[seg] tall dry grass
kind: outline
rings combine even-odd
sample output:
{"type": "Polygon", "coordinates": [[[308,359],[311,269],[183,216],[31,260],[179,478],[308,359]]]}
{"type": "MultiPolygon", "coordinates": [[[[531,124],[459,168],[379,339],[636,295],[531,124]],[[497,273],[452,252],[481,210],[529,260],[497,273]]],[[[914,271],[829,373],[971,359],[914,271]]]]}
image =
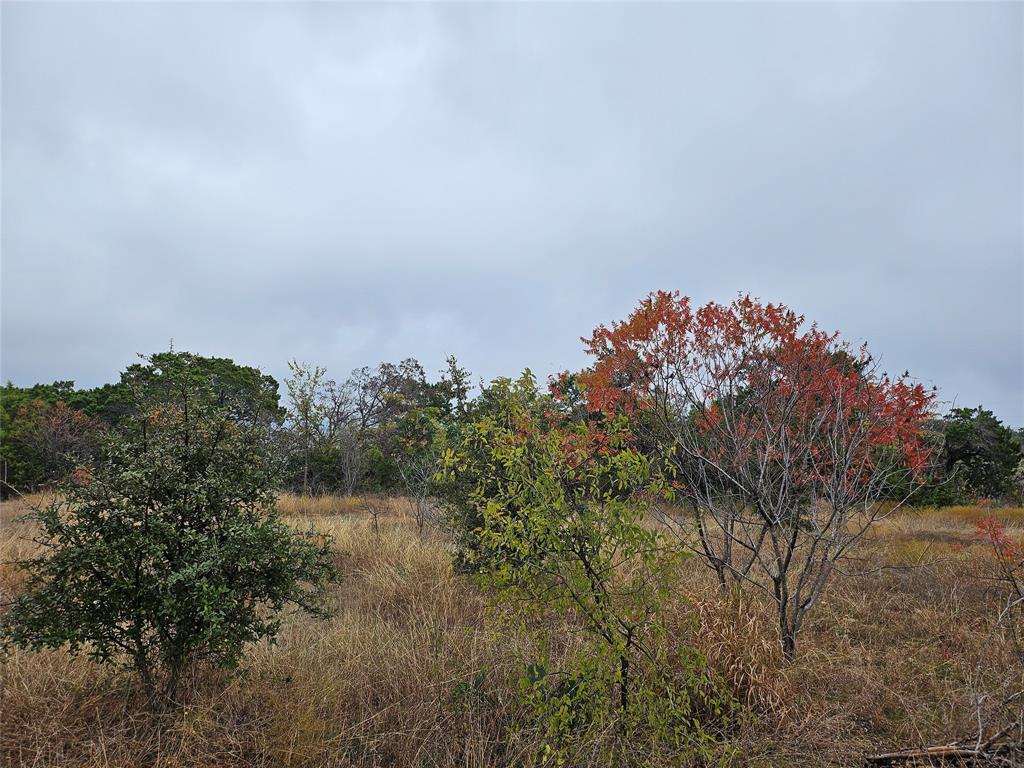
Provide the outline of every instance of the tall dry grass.
{"type": "Polygon", "coordinates": [[[361,516],[376,513],[389,516],[400,516],[410,514],[412,504],[405,498],[389,496],[369,496],[351,497],[330,495],[312,496],[303,496],[284,492],[278,497],[277,504],[279,513],[286,517],[302,517],[361,516]]]}
{"type": "MultiPolygon", "coordinates": [[[[516,691],[523,665],[536,657],[535,639],[496,623],[486,601],[473,584],[453,573],[442,537],[418,535],[407,505],[400,500],[285,497],[279,507],[295,527],[313,526],[335,537],[335,558],[344,578],[331,595],[335,614],[326,623],[290,616],[277,644],[254,647],[238,675],[202,672],[190,679],[185,706],[160,714],[148,712],[135,695],[131,677],[58,652],[13,652],[0,667],[0,761],[11,766],[514,766],[530,764],[538,745],[516,691]]],[[[865,751],[948,740],[971,734],[978,717],[991,719],[999,693],[1024,684],[1021,670],[1006,639],[992,628],[999,596],[984,576],[990,563],[986,550],[974,541],[973,511],[898,513],[878,527],[846,574],[837,576],[801,635],[797,661],[787,665],[779,654],[772,608],[752,594],[722,595],[697,561],[689,560],[666,620],[672,642],[694,645],[702,651],[709,669],[741,704],[722,752],[723,764],[741,766],[830,766],[859,764],[865,751]]],[[[13,521],[19,506],[6,504],[0,514],[0,551],[5,562],[31,553],[31,526],[13,521]]],[[[6,563],[0,584],[8,596],[20,586],[6,563]]]]}

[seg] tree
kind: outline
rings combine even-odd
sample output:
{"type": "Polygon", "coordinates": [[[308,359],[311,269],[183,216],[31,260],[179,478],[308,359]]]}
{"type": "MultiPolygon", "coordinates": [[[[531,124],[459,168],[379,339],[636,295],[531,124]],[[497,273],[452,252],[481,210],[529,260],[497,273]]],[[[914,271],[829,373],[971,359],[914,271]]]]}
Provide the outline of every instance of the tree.
{"type": "Polygon", "coordinates": [[[367,462],[363,436],[354,425],[348,422],[340,422],[333,431],[332,440],[337,452],[337,460],[340,472],[341,489],[346,496],[352,496],[360,487],[367,469],[367,462]]]}
{"type": "Polygon", "coordinates": [[[15,412],[15,417],[3,433],[4,449],[4,482],[7,487],[22,490],[31,490],[49,485],[65,476],[77,465],[88,460],[94,452],[102,426],[99,421],[59,400],[54,404],[38,398],[19,406],[15,412]]]}
{"type": "Polygon", "coordinates": [[[502,466],[493,462],[490,448],[485,441],[476,438],[482,424],[510,424],[513,412],[520,415],[516,418],[538,421],[543,418],[548,402],[537,396],[535,379],[529,373],[516,381],[502,376],[483,389],[473,404],[468,417],[453,426],[447,439],[448,444],[442,457],[447,469],[438,480],[438,495],[442,503],[445,519],[454,537],[454,556],[456,569],[464,572],[481,568],[490,555],[481,548],[478,533],[484,523],[481,500],[497,495],[505,478],[501,475],[502,466]],[[457,457],[457,472],[453,463],[457,457]]]}
{"type": "Polygon", "coordinates": [[[968,498],[997,498],[1013,494],[1013,474],[1022,457],[1022,448],[1016,434],[989,411],[980,406],[976,408],[953,408],[943,421],[945,439],[942,461],[946,477],[955,476],[968,498]]]}
{"type": "Polygon", "coordinates": [[[674,685],[660,644],[659,609],[677,575],[678,554],[666,547],[659,531],[644,525],[647,510],[644,498],[651,488],[650,461],[626,444],[623,419],[598,425],[573,423],[562,418],[555,401],[540,395],[529,370],[518,381],[498,380],[487,393],[494,407],[465,431],[464,440],[446,453],[446,474],[467,492],[458,499],[456,523],[472,543],[463,552],[465,569],[476,573],[502,604],[520,606],[528,616],[560,613],[574,616],[566,631],[578,627],[587,639],[587,651],[574,668],[550,675],[545,662],[532,666],[526,682],[549,719],[548,737],[558,737],[564,728],[581,726],[583,719],[598,723],[609,710],[618,718],[620,734],[629,736],[636,727],[665,728],[664,734],[693,748],[705,738],[690,708],[692,690],[674,685]],[[550,688],[552,678],[572,682],[550,688]]]}
{"type": "Polygon", "coordinates": [[[469,395],[471,388],[471,376],[468,370],[460,366],[455,356],[451,355],[446,358],[446,367],[441,373],[440,379],[435,383],[427,385],[430,390],[428,395],[429,405],[438,409],[440,416],[450,419],[458,419],[466,416],[469,403],[469,395]]]}
{"type": "Polygon", "coordinates": [[[40,524],[40,555],[20,564],[30,575],[27,591],[16,598],[3,627],[3,643],[35,648],[68,646],[72,653],[86,652],[94,661],[127,664],[136,670],[146,690],[172,699],[184,668],[202,662],[234,666],[248,643],[277,634],[282,609],[292,604],[314,615],[324,615],[323,588],[334,576],[328,540],[315,534],[296,534],[279,520],[275,511],[274,470],[265,431],[256,421],[237,418],[246,410],[237,393],[215,390],[197,358],[181,353],[173,366],[164,367],[160,356],[152,356],[129,377],[133,412],[103,439],[99,457],[91,466],[79,466],[54,502],[30,515],[40,524]]]}
{"type": "Polygon", "coordinates": [[[324,431],[330,410],[328,396],[328,383],[325,369],[296,361],[288,362],[291,377],[285,383],[289,398],[288,417],[294,434],[298,441],[303,460],[302,479],[302,494],[308,496],[311,458],[324,436],[324,431]]]}
{"type": "Polygon", "coordinates": [[[431,388],[426,379],[425,371],[418,361],[409,357],[397,364],[382,362],[376,368],[364,367],[353,371],[351,380],[355,393],[355,410],[360,428],[364,430],[394,424],[407,409],[430,405],[431,388]]]}
{"type": "Polygon", "coordinates": [[[177,379],[183,375],[200,380],[209,399],[228,408],[232,420],[250,423],[266,423],[280,417],[278,382],[273,378],[252,367],[239,365],[226,358],[206,357],[187,352],[166,351],[143,358],[144,362],[130,366],[121,374],[121,387],[129,392],[137,392],[140,387],[150,391],[149,397],[161,397],[161,392],[167,390],[173,394],[177,387],[177,379]]]}
{"type": "Polygon", "coordinates": [[[730,582],[754,584],[776,603],[781,643],[787,657],[794,656],[798,632],[839,562],[879,516],[892,509],[876,503],[900,487],[911,487],[925,468],[930,453],[920,429],[929,416],[933,395],[903,376],[893,379],[881,372],[865,348],[854,349],[781,305],[763,304],[744,295],[729,305],[711,303],[692,312],[688,298],[660,291],[647,297],[625,322],[596,329],[585,345],[597,362],[580,377],[593,410],[627,414],[660,450],[679,493],[694,509],[701,559],[715,570],[723,588],[730,582]]]}
{"type": "Polygon", "coordinates": [[[441,468],[441,461],[446,443],[446,434],[437,408],[429,407],[414,409],[401,418],[396,427],[396,449],[394,458],[403,491],[413,500],[417,530],[421,535],[431,511],[430,497],[435,485],[435,477],[441,468]]]}

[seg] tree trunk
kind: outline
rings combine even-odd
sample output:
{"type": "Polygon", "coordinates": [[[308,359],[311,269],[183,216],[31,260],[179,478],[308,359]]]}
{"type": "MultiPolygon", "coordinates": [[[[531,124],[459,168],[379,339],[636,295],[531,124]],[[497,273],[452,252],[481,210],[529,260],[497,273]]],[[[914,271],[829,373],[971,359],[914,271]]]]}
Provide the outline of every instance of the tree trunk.
{"type": "Polygon", "coordinates": [[[786,627],[782,627],[782,645],[784,656],[787,662],[791,662],[795,659],[796,639],[794,631],[786,627]]]}
{"type": "Polygon", "coordinates": [[[781,644],[785,659],[789,662],[793,661],[795,657],[797,626],[796,621],[790,618],[788,609],[790,604],[788,591],[785,585],[776,583],[775,588],[776,599],[778,604],[778,615],[781,644]]]}
{"type": "Polygon", "coordinates": [[[303,482],[303,496],[309,497],[308,475],[309,461],[309,448],[307,443],[305,448],[304,455],[303,482]]]}
{"type": "Polygon", "coordinates": [[[629,699],[629,659],[627,655],[622,655],[620,658],[620,678],[619,687],[620,699],[619,704],[621,714],[624,716],[628,709],[629,699]]]}

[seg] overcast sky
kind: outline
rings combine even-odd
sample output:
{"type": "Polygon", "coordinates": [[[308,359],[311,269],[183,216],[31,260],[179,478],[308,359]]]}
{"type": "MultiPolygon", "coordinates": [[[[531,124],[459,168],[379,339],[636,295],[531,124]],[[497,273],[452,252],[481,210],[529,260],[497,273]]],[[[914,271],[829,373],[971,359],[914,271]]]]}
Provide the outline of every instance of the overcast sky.
{"type": "Polygon", "coordinates": [[[174,348],[233,358],[281,377],[291,357],[319,363],[340,379],[357,366],[414,355],[433,373],[452,352],[479,377],[514,374],[527,365],[540,375],[585,364],[579,337],[599,323],[620,319],[651,289],[679,289],[697,301],[730,301],[740,291],[787,304],[854,341],[866,341],[892,372],[907,370],[962,406],[982,403],[1013,424],[1024,425],[1024,245],[1022,241],[1022,44],[1022,4],[492,5],[2,4],[2,377],[21,384],[72,378],[84,386],[112,381],[136,353],[174,348]]]}

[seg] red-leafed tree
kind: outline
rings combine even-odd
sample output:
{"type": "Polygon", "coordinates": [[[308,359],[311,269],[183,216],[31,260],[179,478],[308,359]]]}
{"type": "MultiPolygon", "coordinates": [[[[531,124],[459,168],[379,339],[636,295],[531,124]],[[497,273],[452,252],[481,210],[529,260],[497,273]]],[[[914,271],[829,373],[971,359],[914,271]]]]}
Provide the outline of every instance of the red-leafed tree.
{"type": "Polygon", "coordinates": [[[15,474],[24,485],[22,490],[33,490],[64,478],[75,466],[84,463],[93,455],[102,426],[98,420],[59,401],[52,405],[41,399],[34,399],[17,409],[15,421],[4,438],[16,449],[12,452],[17,460],[15,474]]]}
{"type": "Polygon", "coordinates": [[[579,377],[593,410],[631,413],[635,428],[662,450],[681,496],[689,501],[696,515],[696,551],[716,572],[724,589],[730,582],[755,584],[776,601],[783,652],[792,658],[798,632],[837,564],[877,519],[905,501],[928,461],[929,452],[920,434],[923,421],[930,416],[934,393],[912,383],[907,374],[894,378],[882,373],[865,347],[854,348],[781,305],[764,304],[745,295],[728,305],[711,303],[693,311],[689,299],[676,293],[659,292],[649,295],[624,322],[598,327],[585,343],[597,362],[579,377]]]}

